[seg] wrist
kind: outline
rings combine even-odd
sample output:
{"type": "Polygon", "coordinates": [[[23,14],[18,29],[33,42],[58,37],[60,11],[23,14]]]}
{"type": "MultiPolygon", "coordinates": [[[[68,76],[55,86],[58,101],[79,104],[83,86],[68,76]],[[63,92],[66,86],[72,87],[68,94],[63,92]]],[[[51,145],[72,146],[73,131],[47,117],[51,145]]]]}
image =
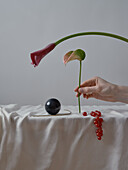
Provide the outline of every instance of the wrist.
{"type": "Polygon", "coordinates": [[[124,86],[114,85],[115,91],[115,98],[116,102],[118,102],[127,103],[128,105],[128,87],[126,86],[124,86]]]}

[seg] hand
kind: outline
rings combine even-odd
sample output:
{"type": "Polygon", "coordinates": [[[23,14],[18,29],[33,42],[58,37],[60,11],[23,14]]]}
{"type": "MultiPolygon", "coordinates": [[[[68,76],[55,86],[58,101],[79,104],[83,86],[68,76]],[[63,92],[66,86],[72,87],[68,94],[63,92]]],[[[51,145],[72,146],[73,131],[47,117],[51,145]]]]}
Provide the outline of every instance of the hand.
{"type": "Polygon", "coordinates": [[[99,77],[95,77],[91,79],[84,82],[80,85],[80,88],[78,87],[73,91],[77,92],[76,97],[78,97],[78,93],[83,94],[83,97],[87,99],[90,98],[95,98],[100,100],[112,102],[116,102],[117,100],[117,94],[118,96],[117,89],[117,85],[112,84],[99,77]]]}

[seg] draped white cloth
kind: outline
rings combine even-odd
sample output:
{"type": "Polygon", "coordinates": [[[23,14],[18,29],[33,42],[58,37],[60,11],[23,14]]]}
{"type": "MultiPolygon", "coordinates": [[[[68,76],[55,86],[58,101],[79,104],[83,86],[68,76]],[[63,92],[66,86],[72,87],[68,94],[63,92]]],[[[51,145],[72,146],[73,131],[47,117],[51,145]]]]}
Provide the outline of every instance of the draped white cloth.
{"type": "Polygon", "coordinates": [[[69,115],[57,116],[42,116],[45,112],[44,107],[40,105],[36,106],[32,106],[28,105],[24,106],[19,106],[15,104],[11,104],[9,105],[1,105],[0,108],[0,170],[128,170],[128,105],[98,106],[83,106],[81,111],[86,111],[89,113],[94,110],[99,110],[102,112],[104,121],[103,124],[103,137],[101,141],[97,140],[96,134],[95,132],[96,128],[93,123],[94,117],[89,115],[85,117],[78,113],[78,107],[74,106],[63,106],[61,112],[64,113],[63,109],[69,109],[73,113],[69,115]]]}

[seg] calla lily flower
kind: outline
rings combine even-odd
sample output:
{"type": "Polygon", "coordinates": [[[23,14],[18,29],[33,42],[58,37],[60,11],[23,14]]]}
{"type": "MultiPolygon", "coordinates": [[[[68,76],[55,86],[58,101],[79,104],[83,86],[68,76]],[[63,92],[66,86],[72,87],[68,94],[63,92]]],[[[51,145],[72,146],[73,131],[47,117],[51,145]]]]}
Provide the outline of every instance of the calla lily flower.
{"type": "MultiPolygon", "coordinates": [[[[114,34],[110,33],[102,32],[83,32],[79,33],[73,34],[67,36],[60,39],[54,43],[49,44],[48,46],[38,51],[34,52],[30,54],[32,62],[32,63],[34,66],[34,67],[38,66],[42,58],[43,58],[59,44],[66,40],[68,40],[68,39],[80,36],[94,35],[103,36],[114,38],[121,40],[128,43],[128,39],[119,35],[114,34]]],[[[71,61],[70,58],[69,60],[71,61]]]]}
{"type": "Polygon", "coordinates": [[[86,56],[84,51],[80,49],[78,49],[74,51],[69,51],[69,52],[65,54],[63,60],[64,64],[66,64],[70,61],[74,60],[78,60],[81,61],[85,59],[85,55],[86,56]]]}
{"type": "Polygon", "coordinates": [[[34,52],[30,54],[32,62],[32,65],[34,65],[34,67],[38,66],[38,65],[42,59],[43,58],[51,51],[55,48],[56,44],[55,46],[55,43],[52,43],[50,44],[44,48],[38,51],[34,52]]]}

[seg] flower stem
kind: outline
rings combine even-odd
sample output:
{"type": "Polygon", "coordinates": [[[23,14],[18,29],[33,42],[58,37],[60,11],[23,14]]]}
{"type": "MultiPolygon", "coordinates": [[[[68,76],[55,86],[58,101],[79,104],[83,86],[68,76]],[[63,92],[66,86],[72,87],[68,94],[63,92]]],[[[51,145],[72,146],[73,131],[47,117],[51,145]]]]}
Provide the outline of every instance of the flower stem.
{"type": "MultiPolygon", "coordinates": [[[[80,61],[80,65],[79,76],[79,87],[80,89],[81,79],[81,71],[82,65],[82,61],[80,61]]],[[[80,98],[80,92],[78,95],[78,99],[79,109],[79,113],[81,113],[80,98]]]]}
{"type": "Polygon", "coordinates": [[[97,35],[106,36],[118,39],[124,41],[128,43],[128,39],[119,35],[114,34],[110,33],[102,32],[84,32],[80,33],[72,34],[63,38],[58,40],[58,41],[55,42],[55,45],[57,45],[66,40],[71,38],[79,36],[92,35],[97,35]]]}

